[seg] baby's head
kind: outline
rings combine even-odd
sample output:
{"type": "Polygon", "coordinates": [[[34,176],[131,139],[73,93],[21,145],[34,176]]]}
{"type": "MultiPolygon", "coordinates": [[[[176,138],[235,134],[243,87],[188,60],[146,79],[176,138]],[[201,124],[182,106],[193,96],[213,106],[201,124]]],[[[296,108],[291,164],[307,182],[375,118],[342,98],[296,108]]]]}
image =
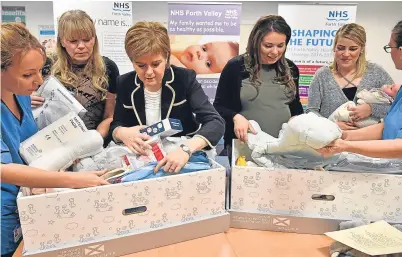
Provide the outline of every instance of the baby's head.
{"type": "Polygon", "coordinates": [[[224,67],[229,60],[238,55],[239,48],[239,44],[235,42],[221,42],[217,41],[215,42],[211,42],[201,45],[193,45],[189,46],[184,50],[183,54],[180,59],[180,60],[187,68],[192,69],[198,74],[221,73],[224,67]]]}
{"type": "Polygon", "coordinates": [[[393,98],[395,98],[395,97],[397,94],[401,86],[400,84],[396,85],[398,84],[394,84],[390,85],[385,85],[381,88],[382,89],[380,90],[389,96],[393,98]]]}

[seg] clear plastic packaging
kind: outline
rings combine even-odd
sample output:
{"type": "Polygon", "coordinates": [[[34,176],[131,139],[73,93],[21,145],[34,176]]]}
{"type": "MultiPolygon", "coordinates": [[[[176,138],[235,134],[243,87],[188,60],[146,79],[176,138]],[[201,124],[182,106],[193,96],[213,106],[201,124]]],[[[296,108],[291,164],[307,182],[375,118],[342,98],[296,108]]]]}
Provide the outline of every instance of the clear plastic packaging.
{"type": "Polygon", "coordinates": [[[38,126],[40,130],[56,121],[71,112],[73,112],[81,117],[88,111],[75,99],[75,98],[64,86],[56,77],[50,76],[38,90],[37,89],[36,95],[45,98],[43,105],[37,107],[32,110],[35,121],[38,126]]]}
{"type": "Polygon", "coordinates": [[[393,174],[402,174],[402,158],[387,159],[389,158],[374,158],[365,156],[358,154],[345,152],[340,155],[337,161],[333,163],[328,164],[325,168],[327,170],[337,171],[354,172],[374,173],[393,174]]]}

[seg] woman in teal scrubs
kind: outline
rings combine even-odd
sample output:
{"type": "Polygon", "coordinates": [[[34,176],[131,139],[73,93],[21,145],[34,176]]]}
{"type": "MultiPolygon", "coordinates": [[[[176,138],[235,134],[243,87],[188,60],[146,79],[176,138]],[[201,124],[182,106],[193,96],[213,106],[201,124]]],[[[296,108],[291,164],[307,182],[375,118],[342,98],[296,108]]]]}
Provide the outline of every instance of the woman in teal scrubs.
{"type": "MultiPolygon", "coordinates": [[[[400,89],[395,98],[390,110],[384,119],[384,122],[360,129],[354,130],[344,131],[341,139],[335,141],[323,149],[317,150],[325,156],[341,152],[351,152],[361,154],[372,157],[385,158],[402,158],[402,89],[400,89]]],[[[397,70],[402,70],[402,21],[399,21],[392,31],[389,43],[384,48],[385,51],[390,54],[397,70]]]]}
{"type": "Polygon", "coordinates": [[[53,188],[65,187],[70,188],[79,188],[103,185],[108,183],[99,177],[105,172],[83,172],[79,173],[46,171],[26,166],[18,153],[20,143],[33,135],[38,131],[32,115],[30,95],[42,82],[41,70],[45,60],[45,53],[43,48],[36,38],[32,36],[24,26],[18,23],[9,23],[1,25],[1,141],[1,256],[12,256],[21,239],[21,232],[16,202],[16,198],[19,191],[19,186],[53,188]]]}

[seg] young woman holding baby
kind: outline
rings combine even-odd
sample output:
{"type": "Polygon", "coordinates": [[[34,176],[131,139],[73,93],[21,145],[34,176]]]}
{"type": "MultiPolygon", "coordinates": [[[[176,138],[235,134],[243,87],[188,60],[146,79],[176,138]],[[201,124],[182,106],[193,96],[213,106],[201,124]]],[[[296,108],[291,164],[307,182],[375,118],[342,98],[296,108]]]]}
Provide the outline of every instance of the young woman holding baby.
{"type": "MultiPolygon", "coordinates": [[[[384,122],[360,129],[344,131],[341,139],[335,140],[333,143],[322,149],[318,150],[321,153],[326,156],[342,152],[352,152],[372,157],[385,158],[402,158],[402,90],[399,90],[389,111],[385,117],[384,122]]],[[[397,70],[402,70],[402,20],[393,28],[388,45],[384,46],[384,50],[390,54],[397,70]]]]}
{"type": "MultiPolygon", "coordinates": [[[[378,65],[367,61],[365,56],[366,34],[365,29],[361,26],[355,23],[351,23],[343,26],[338,30],[335,37],[334,52],[334,61],[329,67],[325,66],[318,69],[310,86],[307,112],[313,112],[327,118],[339,107],[349,101],[354,101],[357,93],[362,90],[379,89],[383,86],[393,84],[393,80],[387,72],[378,65]]],[[[355,107],[349,107],[351,121],[347,122],[338,122],[339,127],[344,130],[358,129],[354,123],[370,116],[379,119],[384,118],[391,105],[377,104],[362,104],[355,107]]]]}

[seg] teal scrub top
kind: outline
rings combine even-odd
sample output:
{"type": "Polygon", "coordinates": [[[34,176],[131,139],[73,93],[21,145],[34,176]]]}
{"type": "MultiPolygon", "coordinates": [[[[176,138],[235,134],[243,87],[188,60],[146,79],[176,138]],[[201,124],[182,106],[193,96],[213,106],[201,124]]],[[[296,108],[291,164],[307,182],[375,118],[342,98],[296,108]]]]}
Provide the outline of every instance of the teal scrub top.
{"type": "Polygon", "coordinates": [[[384,126],[382,138],[383,140],[392,139],[402,138],[402,91],[400,88],[388,113],[384,119],[384,126]]]}
{"type": "MultiPolygon", "coordinates": [[[[18,96],[14,96],[20,109],[21,115],[21,120],[18,120],[15,116],[3,102],[1,104],[1,163],[4,164],[12,163],[21,164],[25,164],[19,154],[19,149],[21,142],[22,142],[36,133],[38,129],[33,116],[31,106],[31,100],[29,96],[18,96]]],[[[14,251],[18,245],[14,236],[14,230],[20,226],[16,202],[16,198],[19,191],[19,187],[15,185],[5,183],[1,183],[1,254],[7,254],[14,251]]]]}

